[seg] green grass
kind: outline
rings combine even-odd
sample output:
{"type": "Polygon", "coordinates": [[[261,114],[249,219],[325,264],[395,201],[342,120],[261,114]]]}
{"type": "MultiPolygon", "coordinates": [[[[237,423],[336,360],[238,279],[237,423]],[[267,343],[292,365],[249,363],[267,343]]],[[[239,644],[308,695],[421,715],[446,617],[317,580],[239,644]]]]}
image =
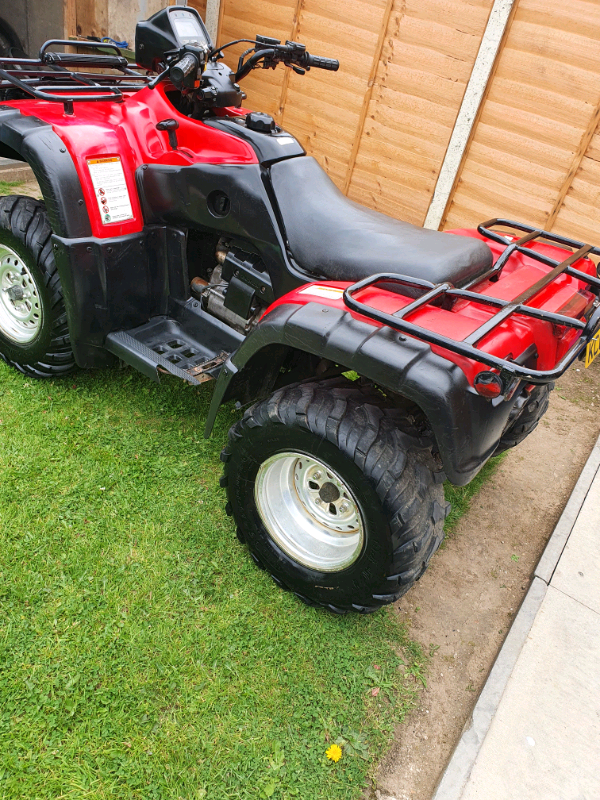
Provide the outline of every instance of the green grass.
{"type": "Polygon", "coordinates": [[[15,188],[22,186],[24,182],[22,181],[11,182],[1,181],[0,179],[0,196],[9,195],[15,193],[15,188]]]}
{"type": "Polygon", "coordinates": [[[78,374],[62,382],[34,382],[0,364],[0,798],[249,798],[301,798],[305,800],[359,798],[397,723],[414,704],[426,673],[426,658],[388,608],[370,616],[339,617],[307,607],[275,586],[251,561],[223,510],[223,492],[218,487],[220,447],[237,412],[222,409],[214,436],[208,443],[201,436],[212,387],[195,389],[168,378],[159,387],[130,370],[78,374]],[[325,750],[335,740],[343,745],[344,757],[336,764],[326,761],[325,750]]]}
{"type": "Polygon", "coordinates": [[[32,382],[1,364],[0,369],[0,798],[287,798],[358,798],[396,723],[414,702],[426,661],[389,609],[367,616],[338,617],[307,607],[275,586],[251,561],[223,510],[223,493],[217,486],[220,446],[235,414],[225,408],[213,439],[206,443],[201,434],[211,389],[193,389],[168,378],[160,387],[129,371],[78,374],[65,382],[32,382]],[[335,740],[345,742],[343,759],[335,765],[325,760],[325,749],[335,740]]]}

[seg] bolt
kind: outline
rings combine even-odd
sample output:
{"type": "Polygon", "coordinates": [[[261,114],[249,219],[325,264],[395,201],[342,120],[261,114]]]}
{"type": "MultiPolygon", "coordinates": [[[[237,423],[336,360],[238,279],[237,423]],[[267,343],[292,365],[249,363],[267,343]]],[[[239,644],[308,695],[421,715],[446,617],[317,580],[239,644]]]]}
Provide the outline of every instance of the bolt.
{"type": "Polygon", "coordinates": [[[78,201],[78,205],[81,206],[84,204],[83,198],[78,201]]]}
{"type": "Polygon", "coordinates": [[[313,473],[312,478],[316,481],[320,480],[322,477],[322,473],[318,470],[313,473]]]}
{"type": "Polygon", "coordinates": [[[66,148],[60,148],[60,152],[63,153],[67,152],[66,151],[66,148]]]}
{"type": "Polygon", "coordinates": [[[320,497],[316,497],[315,499],[315,503],[318,505],[322,504],[320,503],[322,502],[320,497]]]}
{"type": "Polygon", "coordinates": [[[341,503],[340,508],[340,512],[342,513],[346,513],[349,509],[350,508],[349,504],[345,501],[341,503]]]}
{"type": "Polygon", "coordinates": [[[92,252],[92,248],[93,247],[89,246],[86,248],[87,252],[91,253],[92,252]]]}

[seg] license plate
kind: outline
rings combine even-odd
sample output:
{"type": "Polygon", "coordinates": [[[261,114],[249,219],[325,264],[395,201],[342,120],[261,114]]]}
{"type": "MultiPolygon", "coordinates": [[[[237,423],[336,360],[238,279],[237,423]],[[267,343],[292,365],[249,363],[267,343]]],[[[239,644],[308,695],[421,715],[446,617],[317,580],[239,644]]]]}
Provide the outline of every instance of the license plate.
{"type": "Polygon", "coordinates": [[[593,337],[588,343],[586,347],[585,364],[585,368],[588,368],[600,352],[600,330],[598,330],[593,337]]]}

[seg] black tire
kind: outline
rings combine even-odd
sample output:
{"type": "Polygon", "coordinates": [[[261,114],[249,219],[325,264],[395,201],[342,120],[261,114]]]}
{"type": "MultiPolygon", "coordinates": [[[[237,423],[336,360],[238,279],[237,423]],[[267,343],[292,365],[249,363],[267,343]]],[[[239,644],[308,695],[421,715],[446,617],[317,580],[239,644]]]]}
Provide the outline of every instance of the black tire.
{"type": "Polygon", "coordinates": [[[294,592],[303,601],[342,614],[351,610],[366,613],[399,599],[420,577],[443,539],[443,525],[450,506],[444,501],[442,469],[432,455],[432,437],[421,434],[414,421],[401,410],[390,406],[376,389],[359,387],[351,382],[337,379],[286,387],[246,411],[243,418],[229,431],[229,443],[221,455],[226,467],[221,484],[227,487],[227,512],[235,518],[239,539],[247,544],[255,562],[269,572],[277,584],[294,592]],[[314,457],[343,480],[360,510],[364,537],[359,554],[351,565],[334,571],[323,571],[301,564],[280,547],[266,527],[258,509],[254,487],[259,468],[273,456],[291,451],[314,457]]]}
{"type": "Polygon", "coordinates": [[[0,245],[10,249],[21,259],[34,284],[41,311],[41,324],[32,341],[20,342],[11,337],[0,325],[0,357],[9,364],[28,376],[35,378],[50,378],[68,375],[76,366],[70,342],[65,306],[60,281],[55,262],[51,237],[52,233],[43,202],[22,195],[0,197],[0,245]]]}
{"type": "Polygon", "coordinates": [[[535,386],[530,393],[524,392],[515,405],[514,414],[502,436],[494,453],[495,456],[520,444],[537,426],[548,408],[550,394],[553,384],[535,386]]]}

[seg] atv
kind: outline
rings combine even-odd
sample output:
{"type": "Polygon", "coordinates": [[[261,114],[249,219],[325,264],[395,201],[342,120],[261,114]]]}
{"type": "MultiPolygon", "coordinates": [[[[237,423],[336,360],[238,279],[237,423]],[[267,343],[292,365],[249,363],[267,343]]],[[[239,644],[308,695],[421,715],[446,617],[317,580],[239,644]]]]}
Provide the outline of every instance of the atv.
{"type": "Polygon", "coordinates": [[[244,109],[240,82],[252,69],[284,66],[302,74],[314,68],[336,70],[339,62],[311,55],[302,44],[257,35],[240,58],[236,72],[222,63],[224,46],[215,48],[197,11],[172,5],[137,25],[134,67],[114,47],[87,42],[90,54],[67,52],[70,41],[46,41],[36,59],[0,59],[0,155],[29,162],[45,202],[15,195],[0,198],[0,355],[30,378],[59,378],[78,368],[103,368],[122,361],[156,381],[166,372],[194,386],[212,380],[214,387],[205,433],[210,435],[220,404],[235,399],[245,410],[222,453],[227,509],[256,563],[307,603],[339,612],[369,612],[400,597],[419,579],[442,540],[447,511],[442,482],[467,485],[490,457],[520,442],[535,428],[547,407],[552,385],[577,358],[590,363],[600,348],[600,284],[592,258],[600,248],[505,219],[493,219],[472,230],[441,232],[420,229],[347,200],[292,134],[280,129],[269,115],[244,109]]]}

